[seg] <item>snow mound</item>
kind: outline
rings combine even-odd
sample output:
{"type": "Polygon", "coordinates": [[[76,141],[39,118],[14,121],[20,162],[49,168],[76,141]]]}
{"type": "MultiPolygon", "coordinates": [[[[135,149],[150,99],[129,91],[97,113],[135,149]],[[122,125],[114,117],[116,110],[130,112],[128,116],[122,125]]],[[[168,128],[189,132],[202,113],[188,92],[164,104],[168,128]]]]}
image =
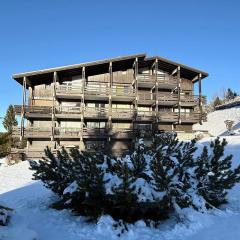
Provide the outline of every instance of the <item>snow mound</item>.
{"type": "Polygon", "coordinates": [[[226,124],[224,123],[226,120],[230,120],[234,121],[233,134],[236,135],[240,135],[240,106],[230,108],[221,110],[217,110],[208,114],[207,117],[207,122],[203,122],[203,124],[202,125],[198,124],[193,125],[193,130],[198,131],[208,131],[210,135],[215,136],[222,136],[229,135],[226,128],[226,124]]]}

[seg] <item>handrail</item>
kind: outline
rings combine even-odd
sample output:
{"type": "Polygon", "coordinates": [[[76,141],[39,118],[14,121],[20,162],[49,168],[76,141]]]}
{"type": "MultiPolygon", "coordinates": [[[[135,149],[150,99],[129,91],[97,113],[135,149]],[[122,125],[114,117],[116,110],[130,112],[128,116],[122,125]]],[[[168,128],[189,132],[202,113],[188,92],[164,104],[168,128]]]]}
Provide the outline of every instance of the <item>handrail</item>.
{"type": "Polygon", "coordinates": [[[54,109],[56,109],[56,113],[58,114],[65,113],[81,113],[82,111],[82,107],[72,106],[58,106],[54,109]]]}
{"type": "Polygon", "coordinates": [[[73,92],[82,93],[82,86],[80,85],[67,85],[61,84],[63,85],[57,85],[56,88],[56,92],[58,93],[62,93],[64,92],[69,93],[73,92]]]}

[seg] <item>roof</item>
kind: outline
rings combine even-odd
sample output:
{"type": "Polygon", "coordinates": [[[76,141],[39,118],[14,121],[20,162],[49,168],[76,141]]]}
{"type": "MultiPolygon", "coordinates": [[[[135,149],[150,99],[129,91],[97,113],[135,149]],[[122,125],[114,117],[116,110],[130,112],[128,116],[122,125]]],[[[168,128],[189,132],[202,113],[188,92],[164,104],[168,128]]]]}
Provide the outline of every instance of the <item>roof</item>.
{"type": "MultiPolygon", "coordinates": [[[[139,66],[151,66],[157,58],[158,60],[158,64],[160,69],[167,72],[173,72],[179,65],[181,68],[181,76],[190,79],[194,79],[197,75],[202,74],[202,78],[208,77],[208,73],[202,71],[182,64],[180,64],[158,56],[152,57],[148,57],[143,53],[140,54],[130,55],[112,58],[101,60],[71,65],[57,67],[39,70],[21,73],[15,74],[13,75],[13,79],[22,84],[24,76],[28,78],[27,86],[32,82],[36,82],[39,84],[52,81],[52,77],[54,72],[58,72],[58,75],[62,77],[72,75],[77,75],[82,73],[82,68],[85,67],[86,76],[94,75],[108,72],[109,67],[109,63],[112,62],[113,71],[125,70],[132,67],[134,62],[136,58],[138,58],[139,66]]],[[[193,80],[194,82],[198,80],[193,80]]]]}

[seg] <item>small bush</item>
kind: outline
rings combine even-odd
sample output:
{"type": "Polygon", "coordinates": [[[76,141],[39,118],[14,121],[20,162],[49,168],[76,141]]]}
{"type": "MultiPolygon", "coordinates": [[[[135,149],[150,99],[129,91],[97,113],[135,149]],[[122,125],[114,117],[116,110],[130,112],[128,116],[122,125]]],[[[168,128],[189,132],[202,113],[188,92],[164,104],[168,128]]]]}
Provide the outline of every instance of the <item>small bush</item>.
{"type": "Polygon", "coordinates": [[[221,143],[218,138],[210,144],[211,154],[205,146],[202,153],[199,157],[194,157],[197,148],[195,140],[188,142],[179,142],[175,134],[171,133],[162,133],[154,137],[154,140],[151,148],[146,148],[142,139],[131,154],[124,157],[115,158],[111,156],[107,156],[100,152],[96,153],[80,152],[76,149],[73,149],[68,153],[64,148],[58,152],[56,158],[52,153],[48,147],[45,152],[48,157],[38,162],[34,161],[30,162],[31,168],[34,172],[34,178],[43,181],[44,185],[60,196],[60,200],[53,205],[58,208],[70,208],[80,214],[89,218],[89,220],[96,220],[101,216],[107,214],[111,215],[113,219],[131,223],[141,219],[148,223],[151,221],[158,222],[163,219],[167,218],[169,214],[173,212],[177,213],[182,208],[192,207],[200,211],[205,211],[206,207],[217,206],[227,200],[226,190],[231,188],[234,184],[240,180],[240,167],[231,171],[231,156],[223,157],[224,153],[224,148],[227,144],[224,139],[221,143]]]}
{"type": "Polygon", "coordinates": [[[13,210],[4,206],[0,204],[0,226],[5,226],[7,225],[10,218],[11,214],[13,210]]]}

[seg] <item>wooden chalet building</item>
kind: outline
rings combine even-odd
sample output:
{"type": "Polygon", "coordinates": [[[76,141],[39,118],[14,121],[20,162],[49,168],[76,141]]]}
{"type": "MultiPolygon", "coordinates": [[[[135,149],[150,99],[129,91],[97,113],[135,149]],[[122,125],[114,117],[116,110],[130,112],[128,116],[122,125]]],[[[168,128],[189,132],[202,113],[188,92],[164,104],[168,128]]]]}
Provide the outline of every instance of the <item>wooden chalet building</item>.
{"type": "Polygon", "coordinates": [[[192,132],[192,124],[206,120],[206,115],[202,109],[206,99],[202,95],[202,79],[209,75],[205,72],[159,57],[148,57],[144,54],[139,54],[108,59],[23,73],[13,75],[13,79],[22,85],[22,94],[23,100],[22,105],[15,106],[15,113],[21,116],[21,127],[14,128],[14,135],[27,140],[27,146],[25,150],[28,158],[40,158],[46,145],[56,150],[61,146],[68,148],[76,146],[84,150],[103,149],[116,153],[122,152],[130,148],[139,137],[151,140],[152,134],[158,131],[175,131],[182,135],[192,132]],[[198,95],[194,95],[194,83],[198,83],[198,95]]]}

